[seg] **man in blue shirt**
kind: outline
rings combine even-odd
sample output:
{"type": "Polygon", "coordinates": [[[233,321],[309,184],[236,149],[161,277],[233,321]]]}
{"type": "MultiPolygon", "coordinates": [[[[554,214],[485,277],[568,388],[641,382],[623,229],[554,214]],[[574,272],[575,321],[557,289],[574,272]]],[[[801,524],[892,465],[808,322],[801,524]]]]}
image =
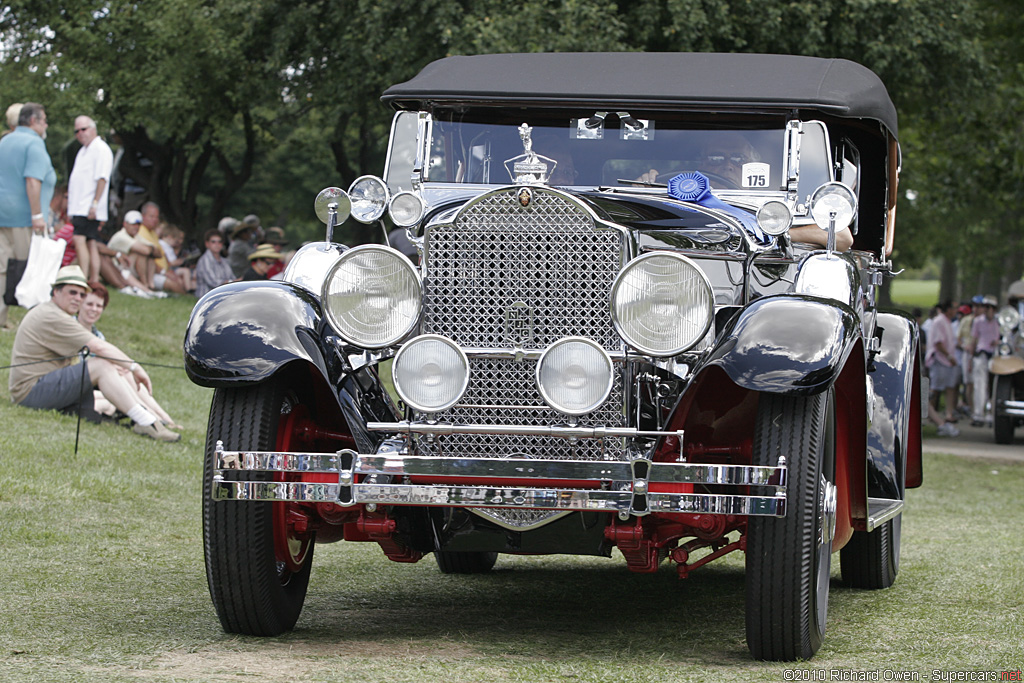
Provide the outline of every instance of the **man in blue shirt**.
{"type": "Polygon", "coordinates": [[[47,117],[42,105],[30,102],[22,106],[16,130],[0,138],[0,326],[10,330],[7,307],[1,297],[6,288],[8,259],[27,260],[32,231],[43,233],[46,223],[46,217],[56,180],[56,174],[44,143],[47,127],[47,117]]]}

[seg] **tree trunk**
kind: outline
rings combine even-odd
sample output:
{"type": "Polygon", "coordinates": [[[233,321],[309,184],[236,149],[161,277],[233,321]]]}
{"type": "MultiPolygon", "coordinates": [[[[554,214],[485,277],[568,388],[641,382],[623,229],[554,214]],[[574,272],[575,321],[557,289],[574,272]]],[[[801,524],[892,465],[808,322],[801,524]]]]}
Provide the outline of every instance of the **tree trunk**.
{"type": "Polygon", "coordinates": [[[958,267],[954,259],[947,257],[943,259],[941,270],[940,279],[939,302],[958,300],[958,267]]]}

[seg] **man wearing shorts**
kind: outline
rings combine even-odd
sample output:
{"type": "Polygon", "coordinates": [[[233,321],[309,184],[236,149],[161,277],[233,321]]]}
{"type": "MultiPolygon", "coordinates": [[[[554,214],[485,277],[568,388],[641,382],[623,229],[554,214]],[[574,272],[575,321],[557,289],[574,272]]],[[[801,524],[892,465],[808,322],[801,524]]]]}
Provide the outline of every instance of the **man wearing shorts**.
{"type": "Polygon", "coordinates": [[[960,377],[960,372],[955,355],[956,339],[951,322],[958,309],[950,300],[941,303],[928,334],[927,349],[925,361],[931,384],[932,393],[944,397],[946,420],[939,428],[939,434],[943,436],[952,435],[954,429],[956,401],[960,377]]]}
{"type": "Polygon", "coordinates": [[[168,429],[138,401],[137,386],[142,385],[151,391],[151,382],[146,371],[115,346],[86,330],[74,318],[91,288],[79,266],[67,266],[60,269],[52,287],[51,300],[36,306],[27,313],[18,329],[13,345],[9,389],[12,401],[28,408],[61,410],[83,406],[91,410],[94,387],[98,388],[115,407],[132,419],[134,433],[165,442],[179,441],[180,435],[168,429]],[[86,349],[93,356],[80,363],[82,350],[86,349]]]}
{"type": "Polygon", "coordinates": [[[73,240],[80,264],[89,281],[99,280],[100,260],[98,246],[100,238],[100,226],[108,220],[108,201],[109,183],[113,162],[113,155],[109,145],[98,136],[96,123],[89,116],[79,116],[74,120],[75,137],[82,145],[77,154],[68,182],[68,214],[74,227],[73,240]]]}

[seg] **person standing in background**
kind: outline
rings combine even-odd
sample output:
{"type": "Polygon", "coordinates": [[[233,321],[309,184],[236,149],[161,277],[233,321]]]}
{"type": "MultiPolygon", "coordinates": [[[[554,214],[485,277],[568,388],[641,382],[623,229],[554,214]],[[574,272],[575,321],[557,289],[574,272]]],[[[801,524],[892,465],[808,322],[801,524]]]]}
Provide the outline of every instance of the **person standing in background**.
{"type": "Polygon", "coordinates": [[[42,105],[30,102],[21,107],[17,128],[0,139],[0,327],[11,329],[8,319],[8,309],[1,296],[6,290],[8,259],[26,260],[28,256],[32,230],[42,235],[46,225],[46,211],[50,203],[56,181],[56,174],[44,142],[48,125],[45,111],[42,105]]]}
{"type": "Polygon", "coordinates": [[[975,316],[971,326],[970,345],[973,354],[971,378],[973,385],[972,426],[983,426],[991,424],[991,417],[988,411],[989,389],[989,363],[998,346],[1000,338],[999,322],[994,318],[998,302],[994,296],[985,296],[982,300],[979,313],[975,316]]]}
{"type": "Polygon", "coordinates": [[[82,146],[77,153],[69,181],[68,213],[74,228],[74,241],[80,265],[89,281],[99,280],[100,260],[98,246],[100,239],[100,226],[108,220],[108,194],[114,156],[109,146],[98,135],[96,123],[89,116],[76,117],[74,124],[75,136],[82,146]]]}
{"type": "Polygon", "coordinates": [[[8,130],[3,133],[5,135],[13,131],[17,128],[21,109],[23,107],[23,103],[12,103],[6,111],[6,119],[8,130]]]}
{"type": "MultiPolygon", "coordinates": [[[[960,374],[955,355],[956,338],[952,326],[952,320],[958,311],[956,305],[950,301],[945,301],[938,306],[939,313],[934,317],[929,333],[925,361],[931,383],[933,398],[944,397],[945,421],[939,428],[939,435],[950,437],[955,429],[955,412],[960,374]]],[[[937,411],[939,404],[933,405],[937,411]]]]}

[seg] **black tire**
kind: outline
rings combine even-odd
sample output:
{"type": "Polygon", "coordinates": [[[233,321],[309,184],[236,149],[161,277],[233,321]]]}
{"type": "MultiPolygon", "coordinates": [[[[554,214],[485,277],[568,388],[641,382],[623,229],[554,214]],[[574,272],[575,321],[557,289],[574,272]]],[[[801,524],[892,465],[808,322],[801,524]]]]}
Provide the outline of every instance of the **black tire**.
{"type": "Polygon", "coordinates": [[[872,590],[888,588],[895,582],[899,568],[901,533],[901,514],[897,516],[870,532],[862,531],[855,531],[850,541],[840,551],[840,559],[842,579],[849,587],[872,590]]]}
{"type": "Polygon", "coordinates": [[[434,554],[437,565],[440,571],[445,574],[467,574],[486,573],[494,567],[498,556],[498,552],[474,551],[435,551],[434,554]]]}
{"type": "Polygon", "coordinates": [[[1004,414],[1004,401],[1013,400],[1013,379],[1008,376],[995,376],[994,399],[993,411],[994,415],[994,439],[997,444],[1012,444],[1014,437],[1014,417],[1004,414]]]}
{"type": "Polygon", "coordinates": [[[749,649],[756,659],[787,661],[811,658],[819,648],[825,632],[831,562],[831,539],[835,526],[835,419],[831,391],[813,396],[797,397],[761,394],[754,436],[754,464],[775,465],[782,454],[788,463],[787,504],[785,518],[751,517],[748,527],[746,558],[746,635],[749,649]],[[828,529],[828,538],[821,542],[822,528],[828,529]]]}
{"type": "MultiPolygon", "coordinates": [[[[212,600],[225,632],[261,636],[274,636],[291,629],[299,617],[307,590],[314,546],[312,539],[285,539],[279,552],[275,545],[275,522],[280,524],[287,510],[285,503],[228,501],[216,502],[210,498],[213,472],[213,455],[216,439],[222,440],[226,450],[274,450],[278,443],[278,429],[282,415],[290,406],[280,381],[273,378],[262,385],[235,389],[217,389],[214,394],[208,428],[203,490],[203,518],[204,546],[208,584],[212,600]],[[291,565],[281,558],[290,551],[291,565]]],[[[237,479],[265,481],[273,479],[271,472],[237,472],[237,479]]]]}

